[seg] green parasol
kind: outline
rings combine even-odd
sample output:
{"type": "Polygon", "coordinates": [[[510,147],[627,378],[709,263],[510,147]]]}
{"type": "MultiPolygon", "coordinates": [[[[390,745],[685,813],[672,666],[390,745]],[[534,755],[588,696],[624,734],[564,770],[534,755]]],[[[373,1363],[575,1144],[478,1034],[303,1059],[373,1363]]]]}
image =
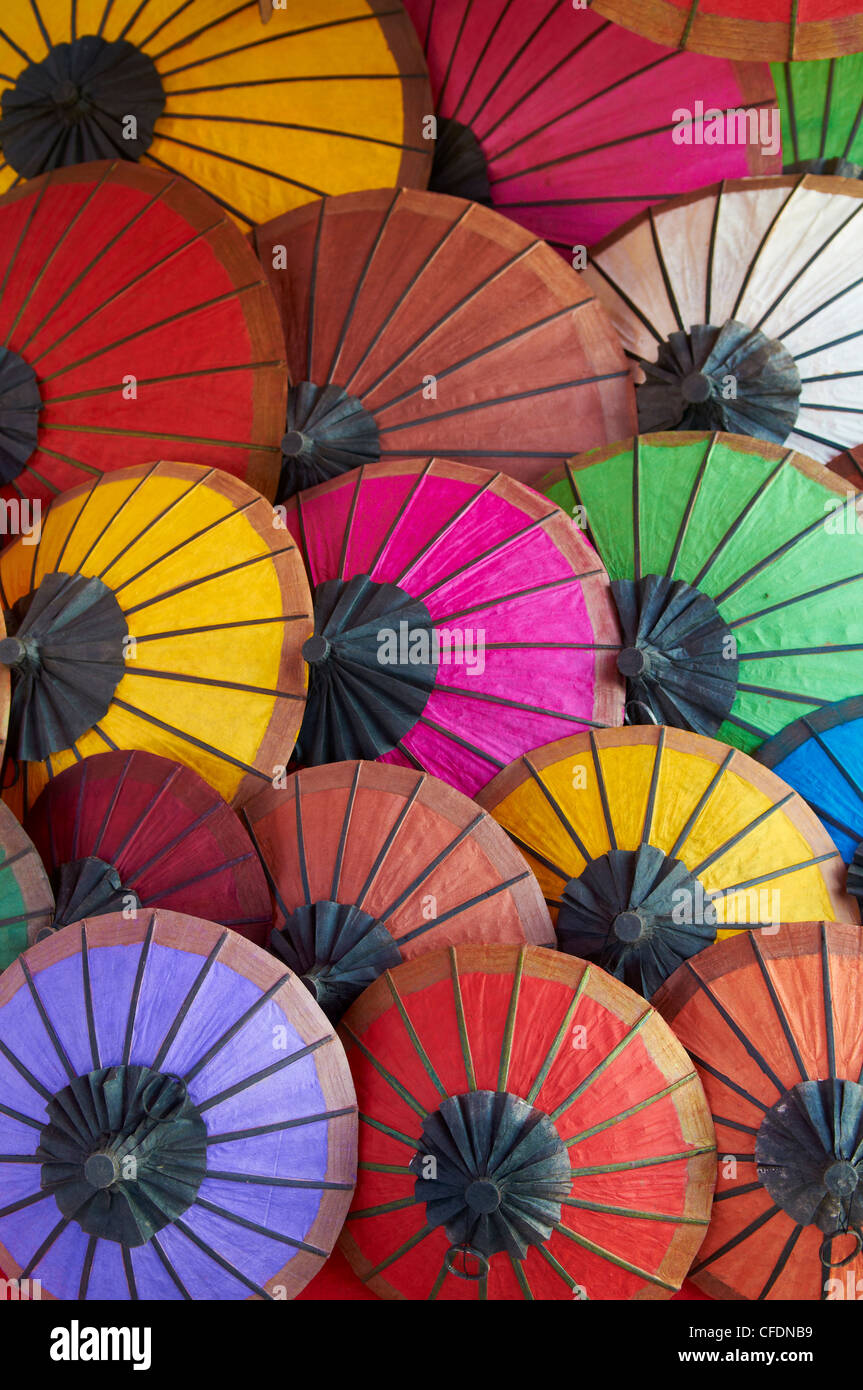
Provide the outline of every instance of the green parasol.
{"type": "Polygon", "coordinates": [[[5,970],[34,937],[40,928],[50,926],[54,918],[54,900],[51,886],[37,849],[12,812],[4,803],[0,802],[0,971],[5,970]]]}
{"type": "Polygon", "coordinates": [[[749,753],[796,718],[863,689],[863,525],[854,506],[862,495],[836,474],[799,454],[762,441],[726,434],[673,432],[643,436],[584,454],[544,480],[545,493],[588,528],[611,580],[625,638],[617,666],[626,677],[628,722],[665,724],[716,737],[749,753]]]}
{"type": "Polygon", "coordinates": [[[852,177],[863,176],[863,53],[852,53],[839,58],[771,64],[780,108],[785,172],[806,172],[852,177]]]}

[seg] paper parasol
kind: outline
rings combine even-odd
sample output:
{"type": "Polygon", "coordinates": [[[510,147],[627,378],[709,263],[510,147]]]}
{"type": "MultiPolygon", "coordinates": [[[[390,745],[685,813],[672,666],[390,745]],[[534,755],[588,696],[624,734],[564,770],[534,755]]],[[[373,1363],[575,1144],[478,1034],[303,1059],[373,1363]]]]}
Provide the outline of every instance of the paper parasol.
{"type": "Polygon", "coordinates": [[[356,761],[311,768],[288,779],[287,785],[262,792],[245,809],[245,818],[267,871],[277,906],[271,948],[305,982],[329,1017],[335,1020],[383,970],[420,954],[451,944],[494,941],[554,944],[554,931],[537,883],[523,859],[494,821],[461,793],[435,779],[406,768],[356,761]]]}
{"type": "Polygon", "coordinates": [[[354,1269],[381,1297],[423,1299],[595,1299],[666,1298],[678,1288],[704,1235],[714,1180],[713,1132],[691,1062],[646,1002],[593,966],[540,947],[472,946],[435,952],[404,964],[377,980],[347,1013],[340,1027],[355,1081],[360,1118],[357,1192],[339,1244],[354,1269]]]}
{"type": "Polygon", "coordinates": [[[378,190],[320,202],[283,216],[255,231],[255,244],[284,323],[290,380],[280,499],[366,462],[434,454],[501,470],[526,482],[536,481],[552,461],[626,433],[634,417],[632,385],[617,338],[587,286],[545,243],[487,207],[430,193],[378,190]]]}
{"type": "Polygon", "coordinates": [[[672,1301],[711,1301],[710,1295],[706,1294],[695,1284],[690,1280],[686,1279],[678,1292],[672,1296],[672,1301]]]}
{"type": "Polygon", "coordinates": [[[839,853],[812,811],[790,788],[747,756],[716,741],[672,729],[645,727],[602,731],[561,740],[521,758],[483,790],[479,801],[511,835],[535,872],[555,917],[561,950],[594,960],[648,998],[678,965],[726,933],[824,914],[858,921],[857,907],[844,893],[844,871],[839,853]]]}
{"type": "Polygon", "coordinates": [[[627,678],[627,713],[630,721],[671,724],[721,739],[749,752],[798,716],[859,691],[863,685],[863,613],[859,601],[863,576],[863,526],[852,486],[809,459],[772,445],[740,437],[682,432],[644,436],[576,459],[547,490],[552,499],[571,509],[588,528],[611,579],[625,640],[617,663],[627,678]]]}
{"type": "Polygon", "coordinates": [[[855,54],[819,61],[775,63],[773,71],[782,119],[782,142],[785,170],[817,173],[859,178],[863,172],[863,129],[860,124],[863,106],[863,54],[855,54]]]}
{"type": "Polygon", "coordinates": [[[863,329],[856,326],[863,313],[863,282],[856,272],[863,247],[863,182],[804,174],[730,181],[679,198],[634,219],[595,247],[585,278],[605,305],[627,352],[645,378],[636,391],[641,433],[669,429],[716,429],[756,436],[802,450],[824,462],[843,449],[860,443],[863,420],[863,329]]]}
{"type": "Polygon", "coordinates": [[[748,134],[753,122],[766,121],[777,100],[767,65],[730,62],[660,47],[563,0],[448,0],[405,0],[427,56],[438,119],[431,189],[491,203],[557,247],[570,261],[578,246],[589,246],[645,206],[722,178],[781,171],[779,147],[770,152],[751,136],[739,143],[708,144],[700,140],[701,112],[742,111],[748,134]],[[675,134],[685,110],[693,114],[688,144],[675,134]]]}
{"type": "Polygon", "coordinates": [[[26,818],[26,827],[51,877],[57,903],[52,916],[54,929],[108,912],[158,908],[200,917],[231,928],[262,947],[267,944],[273,916],[268,887],[254,848],[237,815],[207,783],[188,767],[151,753],[115,751],[88,756],[51,779],[26,818]]]}
{"type": "Polygon", "coordinates": [[[37,498],[43,502],[106,471],[172,454],[236,474],[273,498],[279,473],[279,442],[285,403],[284,352],[277,315],[259,266],[225,213],[197,189],[157,170],[108,160],[58,171],[8,192],[0,201],[0,489],[8,499],[37,498]]]}
{"type": "Polygon", "coordinates": [[[5,16],[0,41],[0,191],[56,167],[104,157],[141,161],[198,183],[245,227],[323,194],[384,185],[426,185],[432,157],[431,143],[423,140],[422,117],[432,109],[425,64],[410,21],[396,0],[310,0],[271,12],[273,22],[263,31],[256,0],[49,0],[14,5],[5,16]]]}
{"type": "Polygon", "coordinates": [[[857,491],[863,490],[863,444],[834,456],[829,463],[829,468],[854,486],[857,491]]]}
{"type": "Polygon", "coordinates": [[[691,1275],[714,1298],[809,1300],[843,1297],[846,1278],[854,1290],[863,1271],[863,1186],[861,1168],[863,1149],[863,949],[859,927],[829,922],[802,922],[785,926],[775,935],[755,933],[720,943],[680,969],[656,996],[656,1005],[690,1053],[702,1079],[716,1126],[718,1177],[711,1224],[691,1275]]]}
{"type": "Polygon", "coordinates": [[[314,592],[315,636],[302,650],[311,667],[308,708],[298,739],[297,758],[303,765],[379,756],[426,771],[471,795],[514,757],[539,742],[588,725],[614,723],[622,718],[622,691],[613,656],[620,641],[605,574],[595,556],[561,510],[510,478],[431,458],[424,462],[382,463],[359,469],[294,498],[287,506],[287,524],[303,551],[314,592]]]}
{"type": "Polygon", "coordinates": [[[328,1022],[299,981],[265,953],[228,930],[182,914],[143,911],[133,924],[114,915],[69,927],[25,952],[0,978],[0,1106],[3,1188],[0,1210],[0,1264],[11,1278],[39,1278],[46,1296],[62,1299],[227,1299],[292,1297],[320,1267],[335,1242],[354,1187],[356,1101],[345,1058],[328,1022]]]}
{"type": "Polygon", "coordinates": [[[309,592],[298,551],[284,531],[276,528],[271,506],[243,483],[223,473],[188,464],[163,462],[119,471],[61,496],[48,512],[38,546],[18,540],[0,556],[0,591],[10,635],[0,646],[0,661],[13,670],[7,783],[14,781],[14,803],[27,809],[50,776],[91,754],[124,747],[169,756],[194,768],[227,799],[239,805],[273,777],[276,763],[289,755],[304,709],[306,678],[300,648],[311,627],[309,592]]]}
{"type": "Polygon", "coordinates": [[[297,1301],[377,1301],[377,1296],[367,1288],[349,1266],[341,1250],[336,1247],[322,1268],[297,1296],[297,1301]]]}

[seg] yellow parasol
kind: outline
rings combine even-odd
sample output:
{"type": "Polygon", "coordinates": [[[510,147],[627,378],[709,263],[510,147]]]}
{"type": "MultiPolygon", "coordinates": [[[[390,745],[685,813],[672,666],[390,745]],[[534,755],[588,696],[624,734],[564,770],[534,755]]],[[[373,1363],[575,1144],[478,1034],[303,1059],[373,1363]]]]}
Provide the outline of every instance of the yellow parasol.
{"type": "Polygon", "coordinates": [[[271,780],[290,753],[304,711],[306,675],[300,647],[312,630],[310,594],[298,551],[264,499],[239,480],[217,470],[184,463],[164,462],[124,469],[62,495],[47,514],[38,546],[20,538],[0,556],[0,593],[10,635],[0,643],[0,663],[11,668],[13,685],[7,769],[7,798],[26,809],[51,776],[90,754],[116,749],[141,749],[191,765],[227,799],[240,804],[271,780]]]}

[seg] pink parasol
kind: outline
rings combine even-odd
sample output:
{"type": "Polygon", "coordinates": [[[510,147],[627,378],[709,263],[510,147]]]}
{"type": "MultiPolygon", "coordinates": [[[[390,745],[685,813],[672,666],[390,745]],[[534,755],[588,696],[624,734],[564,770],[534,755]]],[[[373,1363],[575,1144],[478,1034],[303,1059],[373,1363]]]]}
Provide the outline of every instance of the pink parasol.
{"type": "Polygon", "coordinates": [[[662,47],[565,0],[404,0],[426,53],[438,117],[437,144],[430,188],[490,203],[561,249],[569,260],[576,245],[590,246],[644,207],[718,179],[781,171],[779,120],[772,78],[767,64],[733,61],[662,47]],[[713,113],[746,111],[746,141],[708,143],[702,140],[713,113]],[[691,143],[674,138],[677,111],[692,113],[691,143]],[[761,118],[769,141],[749,138],[761,118]]]}

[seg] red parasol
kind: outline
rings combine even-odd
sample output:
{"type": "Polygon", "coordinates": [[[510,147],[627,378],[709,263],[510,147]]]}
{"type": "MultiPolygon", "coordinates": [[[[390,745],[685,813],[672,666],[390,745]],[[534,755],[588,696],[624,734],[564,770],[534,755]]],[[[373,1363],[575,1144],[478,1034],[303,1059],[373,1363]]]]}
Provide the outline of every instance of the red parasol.
{"type": "Polygon", "coordinates": [[[692,1064],[653,1009],[623,985],[587,963],[540,947],[465,946],[424,955],[383,974],[356,1002],[339,1026],[355,1081],[360,1118],[357,1192],[339,1243],[355,1271],[383,1299],[598,1299],[665,1298],[678,1289],[705,1234],[715,1173],[713,1128],[692,1064]]]}
{"type": "Polygon", "coordinates": [[[698,52],[738,58],[776,61],[825,58],[852,52],[863,48],[863,21],[858,0],[590,0],[596,12],[663,43],[698,52]]]}
{"type": "Polygon", "coordinates": [[[304,982],[333,1020],[386,968],[441,946],[470,942],[506,941],[554,944],[554,931],[538,883],[506,833],[470,799],[442,782],[407,768],[353,760],[311,768],[290,778],[286,786],[266,789],[243,812],[268,873],[277,905],[271,948],[304,982]]]}
{"type": "Polygon", "coordinates": [[[314,1277],[296,1297],[297,1301],[378,1301],[377,1297],[359,1278],[351,1268],[341,1250],[337,1248],[332,1251],[326,1262],[314,1277]]]}
{"type": "Polygon", "coordinates": [[[285,395],[283,349],[277,317],[260,269],[228,215],[197,188],[163,172],[126,163],[106,161],[60,169],[18,187],[0,198],[0,489],[2,497],[47,499],[110,470],[167,457],[213,466],[241,477],[272,498],[276,485],[285,395]]]}

